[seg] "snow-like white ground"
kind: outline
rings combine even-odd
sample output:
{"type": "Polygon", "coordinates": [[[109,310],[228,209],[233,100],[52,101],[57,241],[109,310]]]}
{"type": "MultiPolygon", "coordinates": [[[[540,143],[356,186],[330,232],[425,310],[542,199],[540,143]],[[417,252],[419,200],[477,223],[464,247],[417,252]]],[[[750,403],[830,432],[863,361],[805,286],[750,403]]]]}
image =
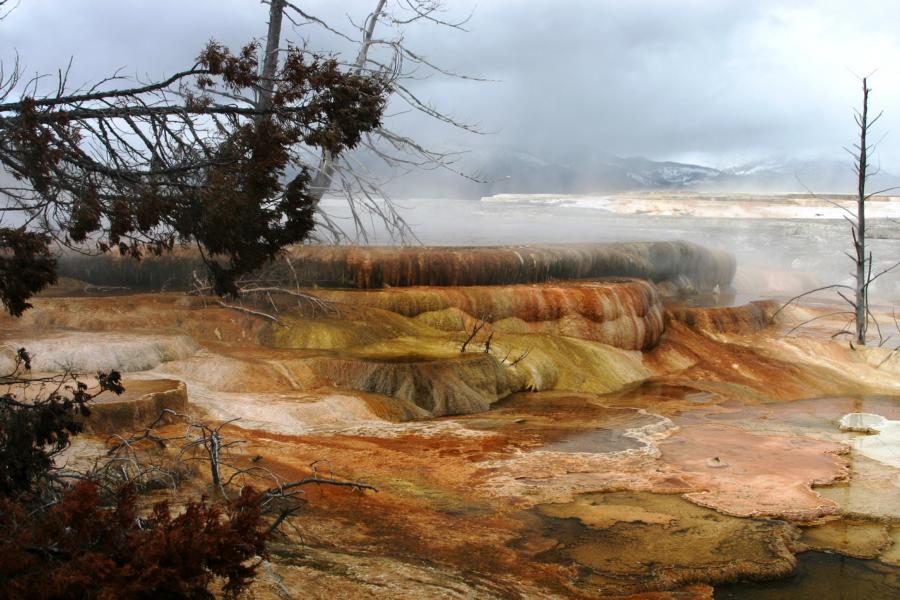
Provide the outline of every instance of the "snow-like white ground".
{"type": "Polygon", "coordinates": [[[853,431],[866,433],[866,436],[854,438],[851,443],[856,452],[887,465],[900,468],[900,421],[889,420],[880,415],[868,413],[851,413],[844,416],[840,421],[840,430],[845,431],[853,431]]]}
{"type": "MultiPolygon", "coordinates": [[[[796,195],[777,196],[769,195],[742,195],[667,193],[645,193],[640,194],[590,195],[514,194],[500,194],[483,198],[482,202],[492,204],[526,204],[591,209],[626,215],[646,215],[709,218],[764,219],[842,219],[844,215],[853,215],[856,209],[855,201],[842,197],[800,197],[796,195]]],[[[900,219],[900,196],[880,196],[868,200],[866,207],[868,217],[876,219],[900,219]]]]}

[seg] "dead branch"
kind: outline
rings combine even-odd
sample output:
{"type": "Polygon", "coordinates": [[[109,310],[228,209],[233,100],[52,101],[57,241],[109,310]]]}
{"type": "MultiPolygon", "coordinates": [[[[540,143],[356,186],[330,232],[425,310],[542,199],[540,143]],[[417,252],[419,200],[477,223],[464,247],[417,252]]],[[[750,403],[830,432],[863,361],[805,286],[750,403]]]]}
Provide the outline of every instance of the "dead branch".
{"type": "Polygon", "coordinates": [[[229,439],[223,430],[240,419],[235,418],[214,424],[198,420],[189,415],[165,409],[155,420],[142,430],[118,441],[108,452],[106,461],[95,466],[90,475],[96,478],[113,491],[125,483],[136,483],[143,489],[155,486],[175,487],[185,474],[187,463],[202,463],[208,471],[213,489],[224,498],[229,498],[231,491],[255,481],[262,482],[265,487],[260,495],[259,506],[265,514],[276,515],[268,528],[271,533],[302,507],[304,489],[312,484],[348,488],[358,491],[379,491],[373,485],[338,478],[330,471],[325,475],[320,474],[317,461],[310,465],[310,476],[295,480],[285,480],[271,470],[259,464],[262,456],[246,457],[236,452],[246,441],[241,439],[229,439]],[[186,427],[183,434],[163,437],[156,430],[166,420],[171,418],[181,421],[186,427]],[[149,442],[152,450],[160,452],[170,448],[175,454],[167,462],[143,449],[142,442],[149,442]]]}
{"type": "Polygon", "coordinates": [[[525,359],[529,354],[531,350],[532,349],[528,349],[521,354],[514,360],[510,363],[510,367],[514,367],[515,366],[525,359]]]}
{"type": "Polygon", "coordinates": [[[851,311],[837,311],[826,314],[817,316],[802,322],[793,327],[785,333],[786,337],[796,331],[802,327],[818,320],[839,315],[856,314],[851,311]]]}
{"type": "Polygon", "coordinates": [[[358,490],[364,490],[379,491],[373,486],[359,482],[331,479],[314,476],[298,480],[284,483],[279,486],[278,490],[281,492],[286,492],[299,487],[315,484],[320,485],[325,485],[341,487],[349,487],[358,490]]]}
{"type": "Polygon", "coordinates": [[[490,318],[488,315],[487,317],[483,317],[477,322],[473,326],[472,330],[462,344],[460,348],[460,353],[465,353],[467,348],[469,344],[486,325],[487,323],[486,319],[490,318]]]}
{"type": "Polygon", "coordinates": [[[311,306],[315,309],[323,313],[336,312],[331,304],[311,294],[279,287],[270,286],[264,287],[238,287],[239,295],[268,294],[272,293],[288,295],[298,300],[298,304],[305,303],[311,306]]]}
{"type": "Polygon", "coordinates": [[[781,307],[773,313],[770,319],[774,321],[775,317],[792,303],[804,297],[814,293],[831,289],[841,288],[851,290],[855,289],[847,285],[837,284],[832,284],[804,292],[798,295],[793,297],[781,305],[781,307]]]}
{"type": "Polygon", "coordinates": [[[222,307],[269,320],[279,325],[284,326],[283,322],[275,316],[261,311],[251,309],[241,306],[228,304],[221,300],[217,300],[217,304],[222,307]]]}
{"type": "MultiPolygon", "coordinates": [[[[390,94],[414,110],[449,126],[476,134],[482,133],[476,125],[458,119],[418,97],[406,83],[410,81],[433,75],[473,81],[487,81],[482,78],[443,68],[409,46],[404,38],[403,28],[418,23],[463,31],[468,18],[453,20],[443,18],[444,3],[439,0],[398,0],[392,4],[385,0],[373,0],[374,8],[361,23],[352,23],[349,32],[302,9],[295,3],[287,3],[288,18],[297,26],[313,26],[339,38],[342,43],[353,39],[358,46],[352,59],[344,59],[343,64],[361,74],[376,74],[386,81],[390,94]]],[[[337,242],[365,238],[368,227],[362,225],[361,212],[371,216],[386,224],[388,236],[401,242],[416,241],[412,231],[396,211],[394,204],[380,181],[349,155],[337,156],[325,150],[317,155],[318,166],[310,188],[317,194],[317,201],[332,190],[342,195],[347,201],[355,232],[351,234],[320,210],[317,215],[320,228],[337,242]]],[[[387,123],[364,137],[363,145],[367,152],[393,170],[399,166],[428,169],[443,169],[474,180],[478,179],[452,167],[458,153],[428,149],[411,138],[393,133],[387,123]]]]}
{"type": "Polygon", "coordinates": [[[488,337],[485,342],[483,352],[486,354],[490,354],[492,338],[493,338],[494,332],[492,331],[488,336],[488,337]]]}

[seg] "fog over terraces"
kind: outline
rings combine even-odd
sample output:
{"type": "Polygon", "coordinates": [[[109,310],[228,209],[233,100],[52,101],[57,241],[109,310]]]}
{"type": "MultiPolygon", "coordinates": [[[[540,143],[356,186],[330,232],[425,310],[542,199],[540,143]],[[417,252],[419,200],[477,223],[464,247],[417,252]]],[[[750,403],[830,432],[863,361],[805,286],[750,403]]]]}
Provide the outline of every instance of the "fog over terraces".
{"type": "MultiPolygon", "coordinates": [[[[201,549],[213,557],[191,575],[211,597],[228,588],[214,565],[242,547],[240,574],[251,598],[410,598],[682,600],[900,598],[900,238],[900,84],[900,3],[887,0],[566,0],[454,0],[439,12],[437,0],[154,0],[23,0],[5,17],[0,0],[0,58],[19,56],[27,74],[66,72],[71,89],[157,80],[187,67],[211,38],[237,51],[249,38],[273,43],[226,60],[215,45],[203,61],[197,100],[188,84],[102,101],[74,99],[64,120],[9,97],[0,113],[0,160],[17,178],[0,169],[0,291],[22,291],[22,310],[0,310],[0,449],[32,450],[44,469],[13,496],[0,485],[0,582],[18,585],[19,598],[69,597],[43,585],[90,594],[122,574],[125,585],[149,572],[146,596],[185,594],[174,561],[192,569],[201,549]],[[885,111],[872,133],[864,253],[852,224],[858,189],[850,155],[859,132],[853,118],[868,74],[872,115],[885,111]],[[48,403],[65,435],[42,463],[53,436],[30,439],[28,418],[50,390],[66,399],[110,382],[124,385],[84,405],[48,403]],[[254,521],[220,539],[207,533],[166,537],[165,527],[195,513],[198,499],[222,510],[205,519],[207,529],[254,521]],[[402,91],[393,86],[379,130],[381,85],[362,75],[388,64],[410,66],[402,91]],[[92,528],[111,514],[112,541],[150,539],[115,555],[147,569],[97,553],[92,528]],[[44,278],[31,287],[21,239],[33,228],[44,278]],[[301,68],[276,82],[296,95],[266,94],[279,66],[261,55],[301,68]],[[404,134],[414,139],[412,160],[383,160],[404,134]],[[353,150],[314,142],[346,127],[353,150]],[[306,63],[308,51],[341,60],[321,72],[306,63]],[[306,70],[331,83],[307,96],[306,70]],[[291,119],[319,101],[325,108],[310,122],[291,119]],[[343,102],[360,83],[362,113],[343,102]],[[69,146],[40,143],[68,131],[69,146]],[[84,520],[75,493],[97,517],[84,520]],[[143,111],[149,120],[128,124],[128,114],[143,111]],[[206,70],[223,80],[210,93],[206,70]],[[91,114],[112,113],[94,129],[91,114]],[[245,544],[257,526],[260,545],[245,544]],[[36,203],[19,216],[15,203],[36,203]]],[[[38,76],[22,93],[55,94],[58,79],[38,76]]]]}

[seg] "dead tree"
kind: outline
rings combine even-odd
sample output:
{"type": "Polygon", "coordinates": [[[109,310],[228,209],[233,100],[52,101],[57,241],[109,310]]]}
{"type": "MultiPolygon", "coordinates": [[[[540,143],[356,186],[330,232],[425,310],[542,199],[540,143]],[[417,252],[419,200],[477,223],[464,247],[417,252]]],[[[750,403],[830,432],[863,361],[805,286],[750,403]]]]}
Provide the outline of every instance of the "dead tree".
{"type": "Polygon", "coordinates": [[[828,201],[845,212],[843,218],[849,222],[854,253],[844,252],[854,263],[855,285],[833,284],[807,291],[790,299],[774,313],[773,318],[789,305],[804,297],[817,292],[832,290],[848,305],[849,310],[832,312],[814,317],[792,328],[789,333],[816,320],[837,316],[849,316],[848,323],[832,336],[848,336],[861,346],[866,345],[869,325],[874,325],[878,332],[879,346],[886,341],[881,331],[880,326],[871,311],[869,303],[869,292],[873,282],[900,266],[900,260],[873,274],[873,256],[866,243],[866,202],[874,196],[897,188],[893,187],[867,193],[867,183],[877,172],[877,168],[873,170],[870,160],[877,144],[870,141],[871,128],[882,118],[883,111],[869,119],[869,95],[871,91],[865,76],[862,80],[862,99],[861,110],[854,110],[854,119],[859,131],[859,141],[845,150],[852,156],[857,185],[855,197],[856,213],[832,201],[828,201]]]}
{"type": "MultiPolygon", "coordinates": [[[[465,353],[481,331],[485,328],[491,319],[491,315],[486,315],[473,324],[471,332],[465,329],[467,336],[460,347],[460,353],[465,353]]],[[[510,367],[514,367],[524,360],[529,354],[531,350],[530,348],[522,352],[515,358],[510,360],[512,350],[510,350],[501,358],[499,358],[499,364],[502,366],[506,365],[510,367]]],[[[490,331],[487,336],[482,346],[482,352],[496,358],[500,355],[494,355],[495,346],[493,345],[494,331],[490,331]]]]}
{"type": "Polygon", "coordinates": [[[148,427],[125,438],[116,435],[108,452],[108,459],[90,473],[91,477],[110,482],[110,489],[127,483],[145,490],[157,481],[170,482],[173,487],[185,477],[186,465],[199,464],[208,471],[214,494],[226,500],[231,499],[248,485],[262,491],[257,496],[258,508],[272,519],[267,534],[272,532],[303,507],[304,490],[310,486],[325,486],[346,488],[352,491],[379,491],[373,485],[336,477],[330,468],[324,475],[319,468],[321,461],[310,463],[310,474],[297,480],[286,480],[264,465],[262,456],[245,456],[239,449],[247,443],[243,439],[227,437],[225,429],[240,419],[233,419],[214,424],[166,408],[148,427]],[[174,419],[187,426],[182,435],[162,435],[159,430],[165,420],[174,419]],[[167,461],[161,461],[156,454],[147,450],[169,449],[175,453],[167,461]]]}
{"type": "MultiPolygon", "coordinates": [[[[416,111],[444,125],[475,134],[482,133],[478,127],[441,110],[419,96],[412,85],[415,81],[434,76],[440,76],[482,82],[486,79],[452,71],[435,64],[423,53],[410,47],[404,39],[403,28],[416,24],[427,24],[463,32],[472,15],[458,20],[446,19],[443,0],[373,0],[374,8],[362,22],[350,21],[350,28],[346,29],[310,14],[297,3],[287,2],[285,15],[297,27],[314,26],[335,37],[338,41],[358,44],[356,55],[342,63],[359,75],[377,74],[386,81],[389,97],[406,108],[398,112],[416,111]]],[[[352,153],[337,155],[325,149],[317,157],[318,167],[310,187],[319,199],[330,191],[340,194],[347,200],[355,231],[353,237],[336,221],[319,211],[320,226],[336,241],[352,239],[368,240],[364,218],[367,213],[386,225],[390,235],[403,241],[415,237],[408,224],[396,210],[380,180],[352,153]]],[[[417,169],[444,169],[474,181],[477,177],[462,172],[455,164],[461,153],[426,147],[420,142],[391,128],[387,121],[364,136],[358,149],[378,159],[397,175],[417,169]]]]}
{"type": "Polygon", "coordinates": [[[869,123],[868,110],[868,102],[870,90],[867,85],[867,80],[863,77],[862,111],[855,111],[854,118],[859,129],[860,141],[853,146],[855,152],[849,150],[854,159],[854,172],[857,177],[857,206],[855,222],[851,222],[851,232],[855,256],[852,257],[855,263],[855,295],[853,300],[848,300],[854,311],[856,344],[865,345],[868,326],[868,294],[867,271],[871,272],[872,255],[866,256],[866,229],[865,212],[867,196],[866,191],[869,145],[867,141],[869,130],[882,115],[881,112],[869,123]]]}

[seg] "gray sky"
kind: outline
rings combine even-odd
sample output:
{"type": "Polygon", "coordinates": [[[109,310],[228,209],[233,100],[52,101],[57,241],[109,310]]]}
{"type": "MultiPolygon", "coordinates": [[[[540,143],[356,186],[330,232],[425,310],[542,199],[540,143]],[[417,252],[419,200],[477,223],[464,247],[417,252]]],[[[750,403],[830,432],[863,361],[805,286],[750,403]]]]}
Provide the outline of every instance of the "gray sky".
{"type": "MultiPolygon", "coordinates": [[[[879,150],[883,168],[900,173],[900,35],[900,2],[889,0],[752,1],[706,0],[486,0],[449,0],[449,18],[474,12],[466,33],[431,27],[413,28],[406,33],[407,43],[440,65],[498,81],[482,83],[435,77],[416,84],[417,92],[444,110],[496,133],[488,136],[466,136],[406,117],[400,119],[427,141],[459,147],[503,146],[556,158],[584,150],[696,162],[721,167],[760,157],[839,158],[854,136],[851,111],[858,101],[860,85],[854,75],[877,70],[871,81],[873,107],[886,110],[879,133],[888,133],[879,150]]],[[[267,8],[254,0],[23,0],[20,5],[0,26],[0,56],[10,57],[16,49],[29,72],[53,72],[74,56],[73,83],[89,82],[125,66],[125,73],[158,76],[188,65],[210,37],[234,47],[264,33],[267,8]]],[[[346,29],[348,16],[361,22],[376,0],[293,0],[311,12],[346,29]]],[[[305,30],[288,33],[293,40],[308,34],[313,49],[342,50],[336,39],[305,30]]]]}

